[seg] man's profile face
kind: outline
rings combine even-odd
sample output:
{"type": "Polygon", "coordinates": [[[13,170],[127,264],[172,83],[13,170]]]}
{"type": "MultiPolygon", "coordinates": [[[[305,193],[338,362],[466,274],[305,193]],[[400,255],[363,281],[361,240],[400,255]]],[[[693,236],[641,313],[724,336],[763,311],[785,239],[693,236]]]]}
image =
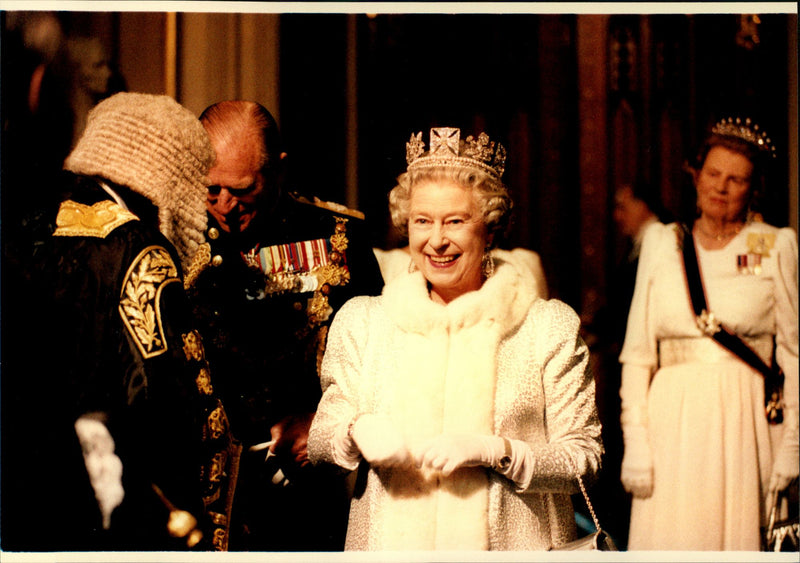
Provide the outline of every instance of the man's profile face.
{"type": "Polygon", "coordinates": [[[270,189],[259,166],[257,151],[247,146],[239,146],[227,144],[218,146],[212,139],[217,156],[216,162],[209,172],[210,184],[207,197],[207,208],[225,232],[233,233],[245,231],[257,214],[264,198],[266,190],[270,189]]]}
{"type": "Polygon", "coordinates": [[[613,217],[618,226],[620,233],[626,236],[631,237],[635,236],[648,219],[653,214],[645,202],[635,197],[632,189],[628,186],[623,186],[616,191],[615,196],[615,206],[613,212],[613,217]]]}

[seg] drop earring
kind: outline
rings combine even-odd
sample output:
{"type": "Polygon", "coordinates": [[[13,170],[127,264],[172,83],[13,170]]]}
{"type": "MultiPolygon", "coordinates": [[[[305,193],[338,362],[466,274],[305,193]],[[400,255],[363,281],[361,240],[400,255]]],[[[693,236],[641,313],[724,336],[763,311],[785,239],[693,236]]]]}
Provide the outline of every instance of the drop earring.
{"type": "Polygon", "coordinates": [[[483,274],[486,279],[490,278],[495,272],[495,263],[491,251],[487,248],[484,253],[482,258],[481,265],[481,269],[483,274]]]}

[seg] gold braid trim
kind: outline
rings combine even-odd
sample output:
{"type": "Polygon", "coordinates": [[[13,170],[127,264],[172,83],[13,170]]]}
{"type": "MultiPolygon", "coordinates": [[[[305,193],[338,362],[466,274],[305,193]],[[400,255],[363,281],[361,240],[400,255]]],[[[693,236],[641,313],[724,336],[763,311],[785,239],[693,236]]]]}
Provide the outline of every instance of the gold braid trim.
{"type": "Polygon", "coordinates": [[[187,361],[199,362],[200,366],[195,380],[199,393],[206,395],[213,395],[213,390],[209,368],[205,358],[205,353],[201,335],[197,330],[193,330],[188,333],[182,334],[183,346],[183,350],[187,361]]]}
{"type": "Polygon", "coordinates": [[[204,269],[210,265],[211,261],[211,253],[210,244],[206,242],[199,245],[196,252],[192,258],[191,263],[184,276],[184,289],[190,289],[204,269]]]}
{"type": "Polygon", "coordinates": [[[90,206],[70,200],[66,200],[60,205],[56,220],[57,227],[52,236],[74,237],[80,236],[104,238],[119,226],[131,221],[138,220],[137,216],[111,200],[103,200],[90,206]]]}

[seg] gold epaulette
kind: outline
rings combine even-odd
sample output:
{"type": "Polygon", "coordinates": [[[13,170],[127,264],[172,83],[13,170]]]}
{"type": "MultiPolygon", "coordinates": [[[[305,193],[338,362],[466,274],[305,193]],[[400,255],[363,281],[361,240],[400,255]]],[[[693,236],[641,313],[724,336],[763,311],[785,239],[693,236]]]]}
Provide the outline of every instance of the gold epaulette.
{"type": "Polygon", "coordinates": [[[316,196],[311,200],[297,194],[293,194],[293,197],[298,201],[302,203],[313,205],[317,207],[332,211],[341,215],[345,215],[359,219],[365,219],[365,214],[358,210],[352,209],[338,203],[321,200],[316,196]]]}
{"type": "Polygon", "coordinates": [[[60,236],[71,237],[80,236],[104,238],[118,227],[130,221],[138,220],[137,216],[111,200],[103,200],[90,206],[70,200],[61,203],[56,220],[57,227],[52,236],[60,236]]]}

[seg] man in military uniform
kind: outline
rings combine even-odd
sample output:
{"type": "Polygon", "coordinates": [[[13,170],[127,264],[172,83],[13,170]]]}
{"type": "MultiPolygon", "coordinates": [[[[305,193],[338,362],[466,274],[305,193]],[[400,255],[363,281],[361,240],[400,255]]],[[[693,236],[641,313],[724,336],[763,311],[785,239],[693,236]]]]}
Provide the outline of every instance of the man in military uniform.
{"type": "MultiPolygon", "coordinates": [[[[199,334],[192,327],[192,313],[180,279],[198,249],[206,223],[205,190],[214,153],[204,129],[191,113],[167,96],[122,93],[103,101],[90,113],[86,130],[65,164],[64,197],[29,234],[28,238],[4,246],[2,421],[2,549],[16,551],[226,549],[228,508],[239,452],[228,428],[226,415],[213,390],[199,334]]],[[[26,186],[2,186],[6,189],[22,189],[26,186]]]]}
{"type": "Polygon", "coordinates": [[[208,192],[208,255],[203,269],[191,272],[188,282],[218,390],[228,411],[234,433],[243,441],[244,452],[232,520],[231,549],[279,551],[343,549],[348,504],[343,479],[333,468],[312,468],[306,453],[307,433],[321,394],[318,372],[329,324],[337,310],[350,296],[381,293],[383,283],[378,266],[365,235],[362,215],[338,205],[305,199],[281,190],[285,159],[276,122],[266,109],[254,102],[224,101],[207,108],[201,116],[217,155],[208,192]]]}

